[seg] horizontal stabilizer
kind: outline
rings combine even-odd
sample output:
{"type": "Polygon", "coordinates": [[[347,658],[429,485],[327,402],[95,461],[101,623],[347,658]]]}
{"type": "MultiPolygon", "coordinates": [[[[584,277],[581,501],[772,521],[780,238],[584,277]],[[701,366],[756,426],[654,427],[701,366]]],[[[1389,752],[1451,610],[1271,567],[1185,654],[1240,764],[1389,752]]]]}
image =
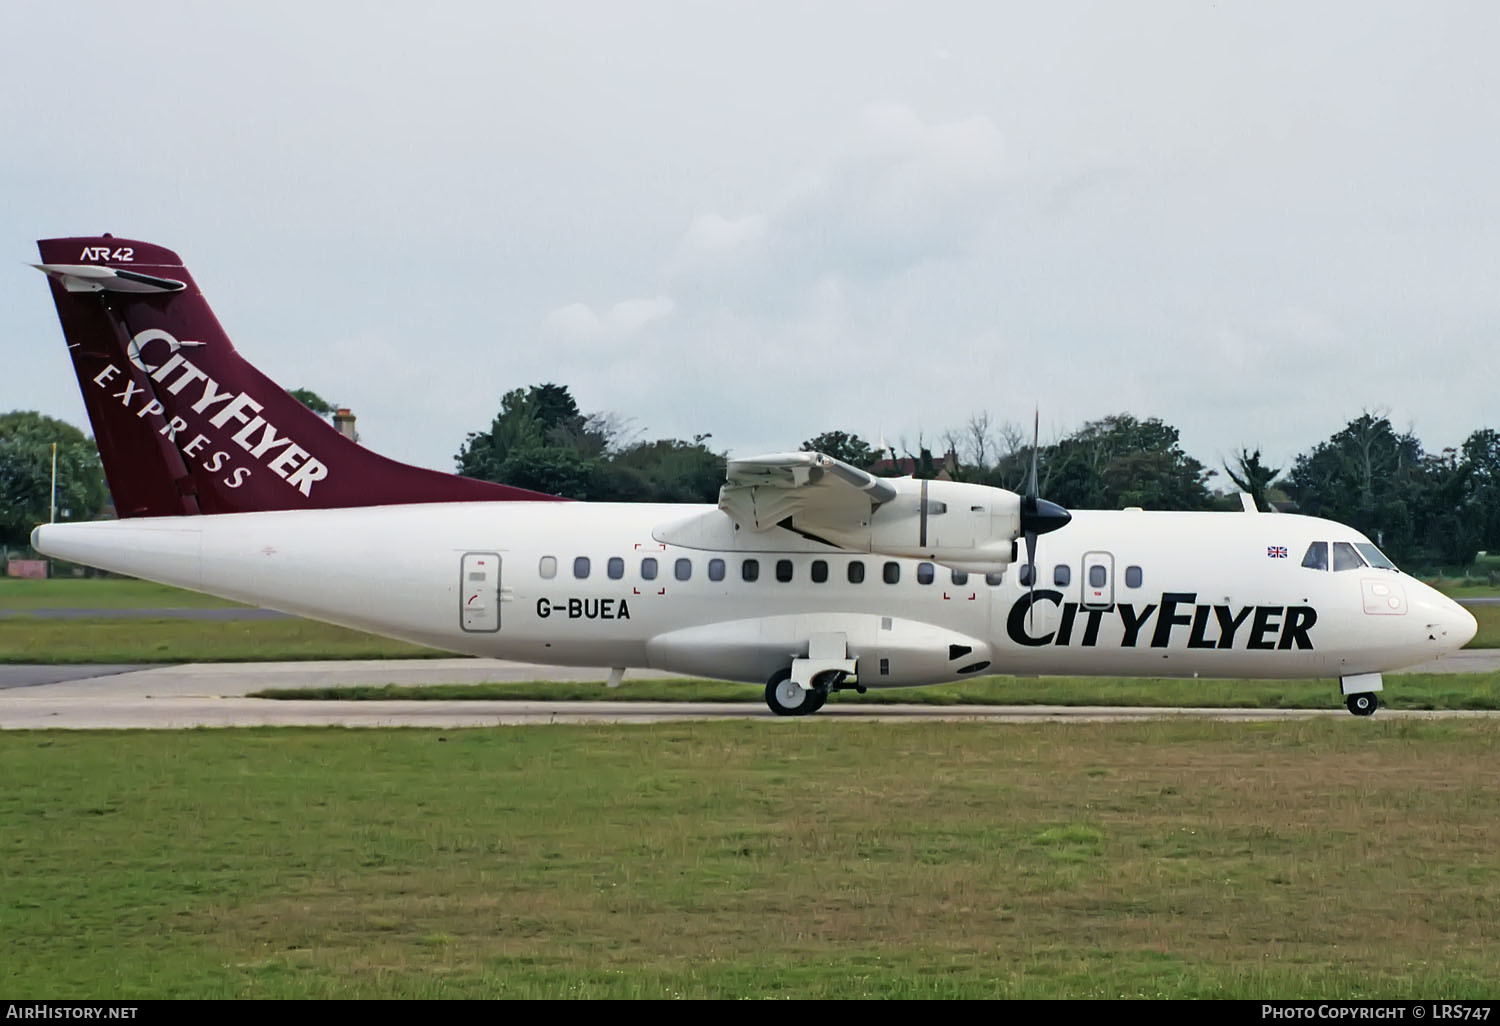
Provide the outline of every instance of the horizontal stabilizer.
{"type": "Polygon", "coordinates": [[[61,264],[32,264],[37,268],[57,280],[67,292],[173,293],[181,291],[186,287],[184,282],[106,266],[61,264]]]}

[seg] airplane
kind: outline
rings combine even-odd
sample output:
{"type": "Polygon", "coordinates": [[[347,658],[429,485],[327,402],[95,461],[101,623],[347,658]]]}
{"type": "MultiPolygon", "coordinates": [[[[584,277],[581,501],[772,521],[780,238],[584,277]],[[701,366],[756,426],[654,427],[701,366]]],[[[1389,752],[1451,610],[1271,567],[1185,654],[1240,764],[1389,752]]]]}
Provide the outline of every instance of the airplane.
{"type": "Polygon", "coordinates": [[[762,685],[769,710],[784,717],[814,713],[836,691],[924,685],[997,674],[1337,679],[1351,713],[1373,714],[1385,673],[1439,658],[1472,640],[1477,622],[1463,607],[1396,568],[1366,536],[1330,520],[1278,513],[1144,511],[1067,511],[1037,495],[1035,443],[1024,493],[953,481],[879,477],[819,453],[799,452],[730,460],[716,505],[582,502],[396,463],[348,439],[240,357],[178,255],[160,246],[105,235],[42,240],[37,244],[120,519],[41,525],[31,544],[48,556],[472,656],[605,668],[616,686],[627,667],[668,671],[762,685]]]}

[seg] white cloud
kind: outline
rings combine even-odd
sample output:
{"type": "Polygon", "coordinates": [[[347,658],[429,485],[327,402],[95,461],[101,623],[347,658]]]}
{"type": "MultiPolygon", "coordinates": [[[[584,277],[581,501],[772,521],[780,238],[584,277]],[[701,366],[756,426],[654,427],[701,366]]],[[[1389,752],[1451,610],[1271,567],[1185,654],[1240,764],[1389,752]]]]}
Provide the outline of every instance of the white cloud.
{"type": "Polygon", "coordinates": [[[681,252],[684,257],[701,256],[715,256],[736,250],[758,242],[766,234],[767,220],[764,214],[755,214],[731,220],[715,212],[699,216],[693,221],[682,241],[681,252]]]}
{"type": "MultiPolygon", "coordinates": [[[[1500,5],[1353,0],[1183,5],[897,5],[872,18],[864,4],[608,4],[398,5],[268,3],[251,8],[206,4],[143,20],[138,5],[16,5],[0,70],[0,132],[20,159],[0,162],[0,193],[28,198],[0,209],[17,267],[31,238],[109,230],[181,251],[244,355],[285,379],[359,404],[362,432],[396,457],[441,467],[508,389],[549,380],[571,385],[584,408],[616,411],[659,433],[707,432],[736,451],[785,448],[828,427],[929,437],[977,409],[1069,427],[1123,408],[1173,422],[1201,460],[1253,440],[1278,460],[1325,437],[1365,406],[1389,405],[1437,448],[1494,419],[1500,263],[1500,79],[1492,71],[1500,5]],[[137,88],[160,98],[152,120],[59,121],[50,109],[88,109],[93,78],[55,70],[101,66],[128,50],[137,88]],[[396,356],[425,365],[421,390],[398,360],[319,357],[335,339],[385,339],[396,356]],[[138,154],[105,179],[93,172],[99,151],[138,154]],[[404,385],[405,401],[387,403],[375,380],[404,385]],[[52,82],[54,105],[36,103],[38,81],[52,82]]],[[[7,336],[42,343],[22,350],[10,401],[86,423],[51,306],[35,274],[0,275],[7,336]]]]}
{"type": "Polygon", "coordinates": [[[671,317],[675,309],[675,302],[669,297],[627,299],[616,303],[602,316],[585,303],[577,302],[552,310],[543,321],[543,332],[546,337],[559,341],[577,343],[616,343],[637,335],[655,322],[671,317]]]}

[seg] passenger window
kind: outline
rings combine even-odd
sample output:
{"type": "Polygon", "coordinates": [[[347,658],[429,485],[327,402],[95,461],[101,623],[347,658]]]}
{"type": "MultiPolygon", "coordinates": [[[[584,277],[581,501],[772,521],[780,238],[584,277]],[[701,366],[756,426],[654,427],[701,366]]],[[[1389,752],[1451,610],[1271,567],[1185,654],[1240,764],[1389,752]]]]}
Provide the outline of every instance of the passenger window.
{"type": "Polygon", "coordinates": [[[988,586],[994,587],[1002,584],[1004,576],[1003,572],[990,572],[985,574],[985,581],[988,586]]]}
{"type": "Polygon", "coordinates": [[[1352,544],[1345,542],[1334,542],[1332,552],[1334,572],[1355,569],[1359,569],[1364,566],[1364,562],[1352,544]]]}
{"type": "Polygon", "coordinates": [[[1323,541],[1317,541],[1310,544],[1301,565],[1306,568],[1328,571],[1328,544],[1323,541]]]}
{"type": "Polygon", "coordinates": [[[825,583],[828,578],[828,563],[824,560],[815,560],[811,563],[810,572],[811,580],[815,583],[825,583]]]}
{"type": "Polygon", "coordinates": [[[791,560],[787,559],[782,559],[777,561],[775,571],[775,575],[778,582],[785,583],[790,582],[793,577],[793,564],[791,560]]]}
{"type": "Polygon", "coordinates": [[[692,570],[691,560],[687,558],[680,558],[675,561],[674,568],[674,575],[677,580],[682,581],[686,581],[690,579],[692,570]]]}
{"type": "Polygon", "coordinates": [[[896,562],[890,561],[883,564],[883,579],[885,583],[894,585],[898,583],[900,579],[900,565],[896,562]]]}
{"type": "Polygon", "coordinates": [[[542,579],[553,579],[557,571],[557,561],[555,557],[551,556],[543,556],[540,561],[539,568],[539,574],[542,579]]]}
{"type": "Polygon", "coordinates": [[[932,584],[935,578],[935,569],[933,564],[929,562],[923,562],[918,564],[917,573],[917,580],[920,585],[928,585],[932,584]]]}
{"type": "Polygon", "coordinates": [[[607,563],[607,574],[610,579],[614,580],[618,580],[622,578],[624,574],[624,560],[619,557],[610,557],[607,563]]]}
{"type": "Polygon", "coordinates": [[[847,575],[848,581],[853,584],[858,584],[863,582],[865,578],[865,567],[862,561],[851,561],[848,566],[847,575]]]}
{"type": "Polygon", "coordinates": [[[652,580],[656,579],[658,570],[658,564],[656,558],[652,557],[644,557],[641,562],[641,576],[643,580],[652,580]]]}
{"type": "Polygon", "coordinates": [[[576,579],[587,579],[590,573],[590,559],[587,557],[576,557],[573,563],[573,574],[576,579]]]}
{"type": "Polygon", "coordinates": [[[961,586],[966,584],[968,579],[968,575],[967,571],[951,570],[951,580],[954,585],[961,586]]]}
{"type": "Polygon", "coordinates": [[[753,582],[757,580],[759,568],[758,561],[754,559],[745,559],[742,564],[742,579],[746,582],[753,582]]]}
{"type": "Polygon", "coordinates": [[[1054,585],[1060,587],[1065,587],[1070,583],[1071,575],[1069,566],[1065,564],[1057,564],[1054,569],[1054,585]]]}
{"type": "Polygon", "coordinates": [[[1126,586],[1132,588],[1138,588],[1142,586],[1142,568],[1139,566],[1129,566],[1126,568],[1125,579],[1126,586]]]}
{"type": "Polygon", "coordinates": [[[1034,582],[1034,565],[1029,564],[1022,564],[1019,570],[1019,576],[1018,578],[1020,586],[1028,588],[1032,586],[1034,582]]]}
{"type": "Polygon", "coordinates": [[[1094,565],[1089,568],[1089,583],[1090,587],[1095,589],[1102,588],[1106,585],[1107,577],[1107,569],[1102,565],[1094,565]]]}
{"type": "Polygon", "coordinates": [[[708,575],[710,580],[716,582],[724,580],[725,576],[725,560],[716,558],[710,560],[708,566],[708,575]]]}

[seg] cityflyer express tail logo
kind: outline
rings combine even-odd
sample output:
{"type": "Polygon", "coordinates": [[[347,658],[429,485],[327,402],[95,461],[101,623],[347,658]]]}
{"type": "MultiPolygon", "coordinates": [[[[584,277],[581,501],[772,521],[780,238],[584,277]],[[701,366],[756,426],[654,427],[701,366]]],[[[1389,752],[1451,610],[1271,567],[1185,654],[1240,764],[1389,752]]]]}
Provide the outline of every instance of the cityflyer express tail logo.
{"type": "Polygon", "coordinates": [[[247,393],[221,389],[218,383],[185,356],[181,350],[204,344],[180,339],[162,329],[148,329],[135,334],[125,351],[130,364],[146,376],[143,384],[134,374],[111,362],[91,380],[143,421],[156,417],[163,422],[158,433],[169,440],[182,454],[212,474],[224,473],[221,483],[229,488],[240,488],[256,470],[222,441],[222,432],[234,431],[230,441],[255,461],[309,498],[314,484],[328,477],[328,467],[259,414],[265,407],[247,393]]]}

